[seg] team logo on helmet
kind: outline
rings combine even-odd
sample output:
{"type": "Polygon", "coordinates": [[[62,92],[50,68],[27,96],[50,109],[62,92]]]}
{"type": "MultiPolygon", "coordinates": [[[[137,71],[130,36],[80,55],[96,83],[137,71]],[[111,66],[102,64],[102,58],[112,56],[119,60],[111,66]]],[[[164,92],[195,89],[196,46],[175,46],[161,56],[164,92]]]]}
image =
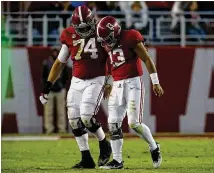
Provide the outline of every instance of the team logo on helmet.
{"type": "Polygon", "coordinates": [[[114,30],[114,26],[110,23],[107,23],[106,27],[113,31],[114,30]]]}
{"type": "Polygon", "coordinates": [[[115,46],[118,41],[119,36],[121,31],[121,28],[119,24],[114,17],[110,16],[105,16],[107,17],[102,18],[98,24],[97,29],[98,41],[101,42],[101,46],[105,48],[105,50],[109,51],[110,50],[115,46]]]}

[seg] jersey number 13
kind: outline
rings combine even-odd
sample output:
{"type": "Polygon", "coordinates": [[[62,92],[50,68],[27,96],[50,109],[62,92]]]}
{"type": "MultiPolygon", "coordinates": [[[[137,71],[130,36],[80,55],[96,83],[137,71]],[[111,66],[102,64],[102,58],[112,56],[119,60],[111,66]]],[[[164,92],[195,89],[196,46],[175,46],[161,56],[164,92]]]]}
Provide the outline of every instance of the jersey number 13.
{"type": "Polygon", "coordinates": [[[124,54],[122,50],[123,49],[115,49],[115,51],[114,49],[112,53],[111,51],[108,53],[111,61],[111,64],[115,67],[117,67],[125,63],[125,59],[124,54]],[[119,55],[118,56],[115,54],[119,53],[119,55]]]}

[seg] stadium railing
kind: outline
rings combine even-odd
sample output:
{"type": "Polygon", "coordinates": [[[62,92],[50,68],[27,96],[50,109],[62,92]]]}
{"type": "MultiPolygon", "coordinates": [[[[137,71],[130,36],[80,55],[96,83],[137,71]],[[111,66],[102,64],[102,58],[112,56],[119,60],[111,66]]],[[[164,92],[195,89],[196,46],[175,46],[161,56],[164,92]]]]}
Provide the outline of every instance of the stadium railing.
{"type": "MultiPolygon", "coordinates": [[[[146,24],[142,25],[143,22],[142,13],[129,13],[129,18],[124,12],[108,11],[96,11],[95,14],[98,19],[107,15],[111,15],[118,19],[118,20],[124,29],[133,28],[137,29],[143,34],[148,45],[178,45],[182,46],[195,45],[214,45],[214,11],[208,12],[185,13],[178,15],[174,15],[169,12],[148,12],[148,16],[146,24]]],[[[66,27],[70,25],[70,17],[72,12],[67,13],[61,12],[55,12],[18,12],[2,13],[2,41],[10,45],[19,46],[33,46],[37,45],[42,46],[55,46],[60,45],[59,39],[61,31],[66,27]]]]}

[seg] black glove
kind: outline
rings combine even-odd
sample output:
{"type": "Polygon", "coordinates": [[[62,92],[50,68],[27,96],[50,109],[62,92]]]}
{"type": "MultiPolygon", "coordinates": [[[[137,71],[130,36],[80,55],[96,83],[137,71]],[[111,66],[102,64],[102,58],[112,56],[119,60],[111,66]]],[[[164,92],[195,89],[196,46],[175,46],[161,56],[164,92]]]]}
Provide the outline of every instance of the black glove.
{"type": "Polygon", "coordinates": [[[52,83],[48,81],[47,81],[44,88],[42,93],[45,94],[49,94],[52,86],[52,83]]]}

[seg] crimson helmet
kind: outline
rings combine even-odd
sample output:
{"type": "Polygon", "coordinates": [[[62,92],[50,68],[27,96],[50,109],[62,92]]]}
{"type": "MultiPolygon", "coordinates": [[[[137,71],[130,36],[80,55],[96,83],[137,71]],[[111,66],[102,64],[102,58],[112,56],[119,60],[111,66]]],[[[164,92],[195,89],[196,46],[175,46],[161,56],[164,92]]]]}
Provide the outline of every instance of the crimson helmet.
{"type": "Polygon", "coordinates": [[[111,50],[115,45],[116,44],[120,34],[121,30],[121,28],[119,24],[114,17],[110,16],[105,16],[107,17],[102,18],[98,24],[97,27],[97,31],[98,41],[101,42],[102,47],[103,47],[107,50],[111,50]]]}
{"type": "Polygon", "coordinates": [[[96,21],[92,12],[89,8],[84,5],[82,6],[77,6],[73,12],[71,20],[72,21],[72,25],[79,36],[85,38],[89,36],[95,32],[96,25],[96,21]]]}

